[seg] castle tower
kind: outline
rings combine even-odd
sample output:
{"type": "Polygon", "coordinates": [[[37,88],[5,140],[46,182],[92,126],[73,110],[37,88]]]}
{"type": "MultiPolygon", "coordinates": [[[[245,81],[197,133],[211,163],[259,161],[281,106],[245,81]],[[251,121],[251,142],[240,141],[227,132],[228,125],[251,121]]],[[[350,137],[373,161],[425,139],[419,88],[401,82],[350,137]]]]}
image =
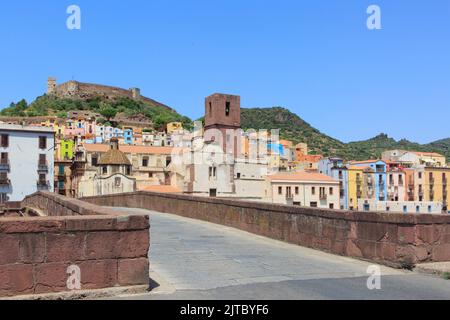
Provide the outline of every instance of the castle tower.
{"type": "Polygon", "coordinates": [[[56,79],[57,78],[49,77],[47,83],[47,94],[54,94],[56,90],[57,82],[56,84],[56,79]]]}
{"type": "Polygon", "coordinates": [[[132,98],[136,100],[139,100],[141,97],[141,93],[139,88],[130,88],[130,90],[132,94],[132,98]]]}
{"type": "Polygon", "coordinates": [[[205,142],[219,142],[222,144],[224,152],[229,154],[232,153],[236,158],[241,142],[240,135],[241,121],[240,100],[240,96],[216,93],[210,96],[205,99],[205,142]],[[216,137],[218,131],[221,134],[221,141],[217,141],[220,137],[216,137]]]}

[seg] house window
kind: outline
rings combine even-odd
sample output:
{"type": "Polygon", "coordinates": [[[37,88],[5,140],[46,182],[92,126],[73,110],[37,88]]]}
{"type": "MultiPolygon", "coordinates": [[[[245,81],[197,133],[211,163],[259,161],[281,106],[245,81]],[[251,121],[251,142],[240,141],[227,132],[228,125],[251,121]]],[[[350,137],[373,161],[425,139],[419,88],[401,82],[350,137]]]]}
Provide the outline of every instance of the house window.
{"type": "Polygon", "coordinates": [[[44,166],[45,166],[47,162],[46,157],[46,155],[44,154],[40,154],[39,157],[39,165],[44,166]]]}
{"type": "Polygon", "coordinates": [[[142,161],[142,166],[144,167],[148,167],[149,162],[149,158],[148,157],[144,157],[142,161]]]}
{"type": "Polygon", "coordinates": [[[278,194],[281,195],[283,194],[283,190],[281,186],[279,186],[278,189],[278,194]]]}
{"type": "Polygon", "coordinates": [[[98,164],[98,157],[97,155],[93,155],[92,157],[92,161],[90,162],[92,162],[92,166],[97,166],[98,164]]]}
{"type": "Polygon", "coordinates": [[[420,213],[420,207],[418,206],[416,206],[416,213],[420,213]]]}
{"type": "Polygon", "coordinates": [[[299,195],[299,187],[295,187],[295,194],[298,195],[299,195]]]}
{"type": "Polygon", "coordinates": [[[316,191],[316,188],[314,187],[312,187],[311,190],[312,195],[315,195],[316,191]]]}
{"type": "Polygon", "coordinates": [[[230,115],[230,102],[226,102],[226,104],[225,113],[227,117],[230,115]]]}
{"type": "Polygon", "coordinates": [[[432,211],[432,207],[430,206],[428,206],[428,212],[431,213],[432,211]]]}
{"type": "Polygon", "coordinates": [[[241,177],[241,173],[237,173],[237,179],[240,179],[241,177]]]}
{"type": "Polygon", "coordinates": [[[421,179],[422,179],[422,172],[419,172],[418,174],[418,178],[421,179]]]}
{"type": "Polygon", "coordinates": [[[1,153],[1,164],[8,164],[8,153],[1,153]]]}
{"type": "Polygon", "coordinates": [[[335,188],[330,187],[329,190],[329,194],[332,195],[333,195],[334,189],[335,188]]]}
{"type": "Polygon", "coordinates": [[[103,166],[102,170],[103,174],[107,174],[108,173],[107,166],[103,166]]]}
{"type": "Polygon", "coordinates": [[[47,137],[43,136],[40,136],[39,139],[39,149],[46,149],[47,147],[47,137]]]}
{"type": "Polygon", "coordinates": [[[334,204],[332,203],[330,203],[329,206],[330,209],[334,209],[334,204]]]}
{"type": "Polygon", "coordinates": [[[128,166],[126,168],[126,175],[131,175],[131,168],[132,167],[128,166]]]}
{"type": "Polygon", "coordinates": [[[1,147],[5,148],[9,147],[9,135],[3,134],[1,136],[1,147]]]}
{"type": "Polygon", "coordinates": [[[407,213],[408,209],[407,211],[407,206],[403,206],[403,212],[406,213],[407,213]]]}
{"type": "Polygon", "coordinates": [[[216,167],[210,167],[209,170],[209,176],[210,178],[215,177],[216,177],[216,167]]]}
{"type": "Polygon", "coordinates": [[[116,187],[120,187],[121,185],[121,178],[120,177],[116,177],[115,180],[115,185],[116,187]]]}
{"type": "Polygon", "coordinates": [[[318,206],[317,202],[310,202],[310,207],[317,208],[318,206]]]}

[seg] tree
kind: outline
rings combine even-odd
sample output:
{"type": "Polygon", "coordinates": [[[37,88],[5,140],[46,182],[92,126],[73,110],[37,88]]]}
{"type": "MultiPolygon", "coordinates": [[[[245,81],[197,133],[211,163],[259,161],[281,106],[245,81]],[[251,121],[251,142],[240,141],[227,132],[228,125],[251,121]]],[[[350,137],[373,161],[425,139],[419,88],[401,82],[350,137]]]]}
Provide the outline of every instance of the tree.
{"type": "Polygon", "coordinates": [[[110,106],[105,106],[100,110],[100,114],[104,117],[109,121],[117,115],[117,110],[114,108],[110,106]]]}

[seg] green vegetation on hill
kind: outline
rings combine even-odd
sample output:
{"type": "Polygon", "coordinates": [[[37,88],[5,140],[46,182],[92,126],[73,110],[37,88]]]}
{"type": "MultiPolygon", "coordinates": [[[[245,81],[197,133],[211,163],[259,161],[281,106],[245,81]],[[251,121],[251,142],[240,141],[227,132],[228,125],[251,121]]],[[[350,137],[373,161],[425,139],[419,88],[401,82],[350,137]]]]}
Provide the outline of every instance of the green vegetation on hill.
{"type": "MultiPolygon", "coordinates": [[[[371,139],[355,142],[345,143],[324,134],[303,120],[297,115],[282,107],[274,107],[272,108],[262,108],[242,109],[241,118],[242,128],[246,130],[251,129],[280,129],[280,138],[292,141],[296,144],[302,142],[307,143],[312,154],[322,154],[326,156],[338,156],[348,160],[362,160],[379,158],[384,150],[399,149],[429,152],[437,152],[446,156],[450,161],[450,138],[437,141],[424,145],[404,140],[396,141],[385,134],[381,134],[371,139]]],[[[0,111],[1,116],[19,117],[44,116],[58,116],[62,118],[66,116],[67,111],[74,110],[87,110],[99,113],[104,117],[104,121],[110,121],[118,114],[128,116],[143,115],[153,122],[155,128],[160,129],[170,122],[182,122],[185,128],[192,129],[192,121],[188,118],[162,107],[151,105],[141,101],[137,101],[129,98],[119,98],[112,100],[106,100],[100,97],[85,100],[79,99],[58,98],[53,96],[43,95],[29,105],[24,99],[0,111]]]]}
{"type": "Polygon", "coordinates": [[[334,154],[345,146],[343,143],[322,133],[303,120],[295,114],[284,108],[278,107],[272,108],[262,108],[242,109],[241,118],[241,122],[243,130],[253,129],[257,130],[262,129],[272,130],[273,129],[280,129],[280,138],[292,141],[296,144],[302,142],[308,144],[312,154],[334,154]]]}
{"type": "Polygon", "coordinates": [[[307,143],[312,153],[319,154],[326,156],[338,156],[348,160],[360,160],[380,158],[383,151],[391,149],[398,149],[441,153],[450,159],[450,138],[441,140],[424,145],[404,140],[396,141],[385,134],[381,134],[373,138],[368,140],[346,143],[341,142],[322,133],[300,118],[300,117],[286,109],[279,107],[265,108],[243,109],[241,122],[243,129],[280,129],[280,134],[281,138],[293,141],[295,143],[303,142],[307,143]]]}
{"type": "Polygon", "coordinates": [[[155,128],[159,129],[169,122],[182,122],[185,127],[190,128],[193,122],[188,118],[168,109],[125,97],[112,100],[108,100],[98,97],[84,100],[80,99],[60,98],[53,96],[43,95],[30,104],[23,100],[17,103],[13,103],[7,108],[3,109],[0,113],[1,116],[20,117],[51,116],[66,117],[67,111],[74,110],[87,110],[99,113],[108,120],[115,117],[119,113],[130,117],[141,114],[153,122],[155,128]]]}

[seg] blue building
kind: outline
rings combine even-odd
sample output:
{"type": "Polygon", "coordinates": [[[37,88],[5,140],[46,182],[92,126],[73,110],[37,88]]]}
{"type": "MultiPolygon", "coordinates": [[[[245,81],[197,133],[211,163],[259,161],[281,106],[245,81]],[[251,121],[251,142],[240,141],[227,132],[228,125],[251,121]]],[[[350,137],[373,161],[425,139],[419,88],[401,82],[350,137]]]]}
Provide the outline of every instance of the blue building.
{"type": "Polygon", "coordinates": [[[131,145],[133,144],[133,130],[130,128],[125,128],[124,131],[124,136],[123,134],[124,140],[124,144],[131,145]]]}
{"type": "Polygon", "coordinates": [[[333,178],[339,182],[340,186],[340,208],[344,210],[349,210],[348,187],[348,172],[347,168],[344,163],[343,159],[339,158],[335,158],[331,157],[332,158],[326,158],[319,161],[318,169],[320,173],[324,174],[333,178]]]}
{"type": "Polygon", "coordinates": [[[355,166],[370,167],[374,171],[375,177],[375,198],[376,202],[381,201],[387,201],[387,163],[381,160],[368,160],[366,161],[352,162],[351,164],[355,166]]]}

